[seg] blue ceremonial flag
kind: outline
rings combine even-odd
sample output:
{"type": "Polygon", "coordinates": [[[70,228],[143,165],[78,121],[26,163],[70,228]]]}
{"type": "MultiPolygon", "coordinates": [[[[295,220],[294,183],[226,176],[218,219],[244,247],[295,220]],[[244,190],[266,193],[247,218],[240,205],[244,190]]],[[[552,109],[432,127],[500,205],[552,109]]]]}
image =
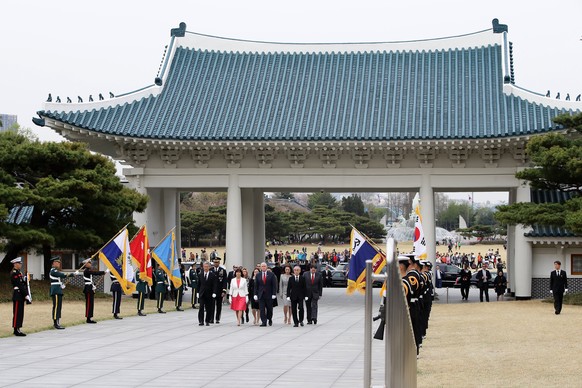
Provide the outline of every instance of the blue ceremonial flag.
{"type": "Polygon", "coordinates": [[[182,285],[182,279],[180,271],[180,266],[178,260],[178,256],[174,229],[172,229],[152,251],[151,255],[168,276],[176,289],[182,285]]]}
{"type": "Polygon", "coordinates": [[[97,253],[99,258],[107,267],[110,271],[112,275],[116,277],[122,287],[125,294],[130,294],[134,292],[136,287],[135,274],[135,269],[132,264],[131,259],[131,254],[129,244],[129,238],[128,231],[125,226],[117,235],[100,249],[97,253]]]}
{"type": "Polygon", "coordinates": [[[363,293],[366,285],[365,282],[366,272],[365,268],[367,260],[373,260],[372,269],[375,274],[379,273],[385,265],[386,263],[385,255],[373,246],[374,245],[363,235],[357,229],[353,228],[351,234],[351,243],[350,250],[351,256],[349,265],[348,278],[347,293],[350,294],[357,290],[363,293]]]}

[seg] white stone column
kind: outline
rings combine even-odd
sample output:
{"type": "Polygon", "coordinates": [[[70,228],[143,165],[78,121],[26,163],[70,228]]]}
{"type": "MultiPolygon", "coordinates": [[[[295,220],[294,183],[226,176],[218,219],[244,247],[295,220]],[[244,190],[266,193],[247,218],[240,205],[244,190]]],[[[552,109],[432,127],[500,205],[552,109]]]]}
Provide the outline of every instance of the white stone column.
{"type": "MultiPolygon", "coordinates": [[[[244,188],[246,189],[241,189],[242,211],[242,241],[243,247],[241,252],[236,253],[237,258],[243,266],[247,268],[252,267],[254,262],[253,260],[255,256],[255,248],[254,244],[255,232],[254,228],[255,226],[254,218],[255,214],[254,203],[255,198],[254,195],[254,189],[244,188]]],[[[229,257],[233,258],[233,251],[229,257]]]]}
{"type": "Polygon", "coordinates": [[[160,240],[164,237],[165,233],[164,228],[165,230],[164,220],[162,216],[163,202],[162,189],[156,188],[148,188],[147,193],[149,198],[145,214],[145,216],[147,226],[149,242],[150,246],[153,247],[158,244],[160,240]]]}
{"type": "Polygon", "coordinates": [[[436,257],[436,237],[435,220],[434,197],[434,193],[431,184],[429,174],[423,174],[419,195],[420,197],[420,208],[424,233],[426,242],[427,252],[427,259],[431,261],[434,265],[436,257]]]}
{"type": "Polygon", "coordinates": [[[163,198],[162,215],[164,222],[164,227],[161,233],[160,239],[164,237],[170,230],[178,225],[177,211],[178,205],[177,193],[177,189],[172,189],[164,188],[163,191],[163,198]]]}
{"type": "Polygon", "coordinates": [[[253,200],[254,208],[254,256],[252,259],[252,265],[254,268],[254,264],[262,262],[264,260],[265,244],[266,240],[265,231],[265,223],[264,200],[264,193],[262,189],[254,189],[254,202],[253,200]]]}
{"type": "MultiPolygon", "coordinates": [[[[526,239],[524,234],[530,230],[522,225],[516,225],[514,237],[514,265],[512,265],[515,282],[515,296],[517,300],[522,299],[531,299],[532,274],[533,266],[532,249],[531,245],[526,239]]],[[[531,196],[529,184],[523,183],[516,189],[516,203],[531,201],[531,196]]]]}
{"type": "MultiPolygon", "coordinates": [[[[504,258],[506,261],[506,267],[508,283],[508,288],[507,292],[512,296],[515,296],[515,225],[507,225],[507,232],[506,257],[504,258]]],[[[515,203],[516,197],[516,190],[512,188],[509,192],[509,199],[508,203],[511,204],[515,203]]]]}
{"type": "Polygon", "coordinates": [[[238,183],[238,174],[232,174],[229,178],[229,185],[227,195],[227,210],[226,233],[226,253],[227,263],[229,267],[233,265],[242,265],[242,260],[241,255],[243,251],[242,226],[242,209],[241,190],[238,183]]]}

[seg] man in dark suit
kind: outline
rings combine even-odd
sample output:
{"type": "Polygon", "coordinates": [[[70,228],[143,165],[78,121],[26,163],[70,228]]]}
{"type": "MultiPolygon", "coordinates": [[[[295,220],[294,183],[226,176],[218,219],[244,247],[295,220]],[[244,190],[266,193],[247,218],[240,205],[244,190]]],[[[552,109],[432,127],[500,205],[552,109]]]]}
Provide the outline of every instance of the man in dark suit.
{"type": "Polygon", "coordinates": [[[555,270],[551,272],[550,277],[550,293],[552,293],[554,298],[554,302],[555,314],[558,315],[561,313],[562,307],[563,297],[564,293],[568,291],[567,278],[566,272],[563,270],[561,270],[561,261],[555,261],[554,264],[555,270]]]}
{"type": "Polygon", "coordinates": [[[215,258],[213,263],[214,265],[212,271],[216,277],[217,287],[217,292],[218,297],[214,300],[215,304],[215,310],[216,320],[211,319],[210,323],[220,323],[222,307],[223,299],[226,295],[227,291],[227,274],[226,269],[221,267],[219,258],[215,258]]]}
{"type": "Polygon", "coordinates": [[[303,276],[305,280],[306,286],[306,297],[307,319],[307,324],[317,324],[318,301],[322,296],[322,279],[321,274],[317,272],[317,268],[316,265],[312,265],[309,272],[305,272],[303,276]]]}
{"type": "Polygon", "coordinates": [[[272,325],[273,305],[273,301],[277,296],[277,283],[276,276],[271,272],[267,270],[267,265],[264,261],[260,266],[261,271],[255,278],[254,293],[255,291],[254,300],[259,302],[260,316],[262,322],[260,326],[263,327],[267,326],[267,320],[270,327],[272,325]]]}
{"type": "Polygon", "coordinates": [[[304,299],[306,295],[306,289],[305,278],[301,276],[301,270],[300,266],[294,266],[294,274],[289,279],[287,290],[285,291],[287,299],[291,302],[292,314],[294,322],[294,327],[298,327],[298,325],[304,326],[303,320],[304,318],[304,299]]]}
{"type": "Polygon", "coordinates": [[[477,285],[480,290],[480,302],[483,302],[483,294],[486,298],[486,302],[489,302],[489,296],[488,292],[489,286],[489,282],[492,277],[490,271],[488,271],[488,263],[484,262],[481,269],[477,273],[476,277],[477,281],[477,285]]]}
{"type": "Polygon", "coordinates": [[[466,261],[463,266],[464,268],[460,271],[458,275],[461,289],[461,292],[462,300],[468,300],[469,291],[470,289],[470,285],[472,274],[469,268],[469,265],[466,261]]]}
{"type": "Polygon", "coordinates": [[[200,326],[204,325],[209,326],[209,323],[212,321],[214,312],[214,301],[217,295],[218,286],[215,274],[210,269],[210,264],[207,262],[203,262],[203,271],[198,276],[198,290],[199,310],[198,317],[200,326]]]}

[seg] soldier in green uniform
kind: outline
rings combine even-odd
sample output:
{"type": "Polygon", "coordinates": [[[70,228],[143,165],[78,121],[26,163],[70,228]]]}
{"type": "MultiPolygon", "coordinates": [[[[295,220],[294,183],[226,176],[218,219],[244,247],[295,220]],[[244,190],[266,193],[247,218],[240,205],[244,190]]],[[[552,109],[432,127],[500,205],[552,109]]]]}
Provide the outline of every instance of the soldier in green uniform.
{"type": "Polygon", "coordinates": [[[23,325],[24,307],[25,302],[29,303],[31,302],[31,298],[28,292],[28,288],[26,280],[20,271],[22,263],[22,257],[18,257],[10,261],[13,265],[13,269],[10,274],[11,284],[13,288],[13,319],[12,324],[15,336],[26,336],[26,334],[21,332],[20,329],[23,325]]]}
{"type": "Polygon", "coordinates": [[[55,257],[51,259],[52,263],[52,267],[49,273],[49,277],[51,282],[50,290],[50,294],[53,302],[52,317],[54,324],[54,328],[60,330],[65,328],[60,325],[60,323],[63,295],[63,289],[66,287],[61,280],[75,275],[73,273],[67,274],[60,272],[61,264],[61,257],[55,257]]]}
{"type": "Polygon", "coordinates": [[[166,292],[170,290],[165,273],[162,269],[158,266],[156,270],[154,271],[155,291],[156,296],[158,313],[165,314],[163,310],[163,305],[166,294],[166,292]]]}
{"type": "Polygon", "coordinates": [[[191,265],[193,266],[189,269],[187,278],[192,292],[191,300],[192,308],[195,309],[196,307],[197,302],[198,282],[198,274],[196,270],[196,265],[191,265]]]}
{"type": "Polygon", "coordinates": [[[148,284],[140,275],[141,273],[139,269],[137,269],[136,274],[137,283],[136,286],[136,290],[138,293],[137,308],[138,312],[138,316],[147,316],[143,312],[146,295],[149,293],[149,288],[148,284]]]}
{"type": "Polygon", "coordinates": [[[181,308],[183,297],[184,291],[188,291],[185,285],[185,273],[183,265],[180,265],[180,272],[182,283],[176,290],[175,288],[175,307],[177,311],[185,311],[181,308]]]}

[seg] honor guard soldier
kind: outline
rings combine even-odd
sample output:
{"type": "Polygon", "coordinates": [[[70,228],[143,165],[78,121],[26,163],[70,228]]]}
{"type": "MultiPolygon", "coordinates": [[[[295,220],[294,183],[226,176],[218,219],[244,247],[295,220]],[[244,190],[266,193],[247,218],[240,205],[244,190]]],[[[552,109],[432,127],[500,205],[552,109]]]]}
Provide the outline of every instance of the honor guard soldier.
{"type": "Polygon", "coordinates": [[[415,340],[417,347],[417,354],[422,342],[422,332],[420,298],[422,287],[420,276],[416,268],[414,255],[402,255],[398,257],[399,263],[405,265],[406,272],[403,278],[407,281],[410,286],[410,293],[409,312],[414,333],[415,340]]]}
{"type": "Polygon", "coordinates": [[[112,293],[112,312],[114,319],[124,319],[119,316],[120,312],[121,299],[122,293],[122,289],[118,279],[114,275],[110,273],[109,276],[110,276],[111,284],[110,290],[112,293]]]}
{"type": "Polygon", "coordinates": [[[84,287],[83,292],[85,295],[86,303],[86,307],[85,312],[86,322],[90,324],[95,324],[96,322],[92,320],[94,313],[94,298],[96,287],[93,281],[93,275],[104,275],[108,271],[96,271],[92,270],[92,262],[90,257],[82,262],[85,268],[83,272],[84,287]]]}
{"type": "Polygon", "coordinates": [[[163,305],[166,293],[170,288],[167,281],[164,271],[158,266],[156,270],[154,271],[155,289],[158,313],[165,314],[165,311],[163,311],[163,305]]]}
{"type": "Polygon", "coordinates": [[[192,308],[195,310],[198,299],[197,295],[198,291],[198,274],[195,265],[192,265],[189,270],[188,273],[187,277],[186,277],[192,293],[191,300],[192,308]]]}
{"type": "Polygon", "coordinates": [[[421,264],[422,268],[420,273],[422,277],[424,282],[423,303],[423,338],[425,338],[432,305],[433,294],[432,275],[431,270],[432,266],[430,261],[422,261],[421,264]]]}
{"type": "Polygon", "coordinates": [[[149,293],[149,287],[147,282],[141,278],[139,269],[137,269],[136,274],[136,278],[137,282],[136,286],[136,290],[138,293],[137,308],[138,312],[138,316],[147,316],[143,313],[146,295],[149,293]]]}
{"type": "MultiPolygon", "coordinates": [[[[212,270],[216,278],[219,294],[220,296],[215,299],[215,321],[218,325],[220,323],[222,304],[225,296],[227,292],[227,276],[226,269],[220,267],[220,259],[214,259],[213,263],[214,263],[212,270]]],[[[214,324],[214,319],[209,322],[214,324]]]]}
{"type": "Polygon", "coordinates": [[[180,265],[180,272],[182,283],[176,290],[175,288],[175,307],[177,311],[185,311],[181,308],[183,297],[184,291],[187,291],[185,277],[185,273],[183,265],[180,265]]]}
{"type": "Polygon", "coordinates": [[[22,257],[17,257],[11,261],[13,268],[10,275],[11,283],[13,290],[13,316],[12,325],[14,332],[13,332],[15,336],[25,336],[27,335],[19,330],[23,326],[24,311],[24,303],[31,303],[31,298],[28,291],[27,279],[21,273],[22,257]]]}
{"type": "Polygon", "coordinates": [[[50,293],[53,302],[52,317],[55,329],[66,329],[60,325],[61,314],[63,298],[63,290],[66,286],[61,280],[75,275],[73,273],[67,274],[60,271],[61,267],[61,257],[55,257],[51,259],[52,267],[49,273],[49,277],[51,282],[50,293]]]}

